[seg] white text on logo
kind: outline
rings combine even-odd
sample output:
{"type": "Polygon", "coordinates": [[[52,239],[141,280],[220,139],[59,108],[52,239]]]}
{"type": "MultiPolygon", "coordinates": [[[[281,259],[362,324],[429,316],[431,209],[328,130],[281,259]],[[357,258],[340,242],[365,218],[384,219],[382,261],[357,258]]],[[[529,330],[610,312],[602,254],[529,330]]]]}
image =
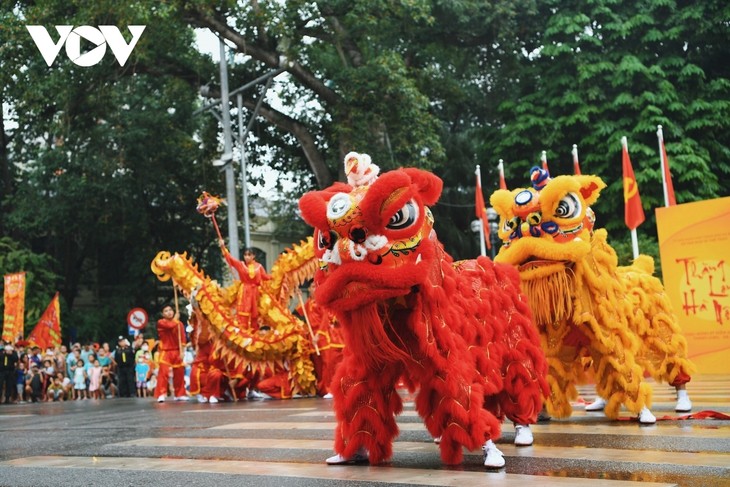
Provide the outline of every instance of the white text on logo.
{"type": "Polygon", "coordinates": [[[34,41],[48,66],[52,65],[64,44],[67,56],[74,63],[79,66],[88,67],[95,65],[101,61],[106,52],[107,44],[121,66],[125,64],[146,26],[138,25],[130,25],[128,28],[133,37],[128,45],[117,26],[101,25],[97,28],[90,26],[80,26],[75,28],[67,25],[54,26],[60,38],[55,43],[44,26],[33,25],[35,26],[26,26],[34,41]],[[81,37],[98,46],[87,52],[81,54],[81,37]]]}

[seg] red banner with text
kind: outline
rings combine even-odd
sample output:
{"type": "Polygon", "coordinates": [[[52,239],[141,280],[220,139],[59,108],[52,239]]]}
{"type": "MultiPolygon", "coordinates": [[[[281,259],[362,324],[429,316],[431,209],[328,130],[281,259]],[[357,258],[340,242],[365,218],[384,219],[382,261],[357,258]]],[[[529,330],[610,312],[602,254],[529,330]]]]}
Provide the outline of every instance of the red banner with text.
{"type": "Polygon", "coordinates": [[[3,324],[2,339],[7,343],[13,343],[23,338],[24,328],[25,296],[25,271],[20,273],[6,274],[4,277],[4,299],[3,324]]]}

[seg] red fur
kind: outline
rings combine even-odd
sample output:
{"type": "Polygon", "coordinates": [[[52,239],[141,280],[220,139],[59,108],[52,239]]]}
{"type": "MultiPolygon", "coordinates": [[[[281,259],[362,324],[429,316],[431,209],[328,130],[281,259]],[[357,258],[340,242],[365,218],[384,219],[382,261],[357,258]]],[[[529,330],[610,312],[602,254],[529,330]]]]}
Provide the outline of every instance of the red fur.
{"type": "Polygon", "coordinates": [[[389,245],[368,252],[367,258],[358,261],[341,252],[341,264],[325,263],[317,275],[316,302],[335,313],[345,335],[344,357],[331,386],[337,420],[335,451],[347,458],[363,446],[368,449],[371,463],[378,464],[392,456],[392,442],[399,432],[394,418],[403,407],[395,387],[404,376],[411,389],[417,389],[416,409],[433,437],[441,436],[440,451],[444,464],[459,464],[463,458],[462,447],[474,450],[500,435],[500,420],[505,416],[521,424],[534,423],[547,389],[545,374],[547,369],[530,313],[521,294],[517,272],[511,266],[497,265],[485,258],[454,263],[444,251],[431,228],[424,204],[434,204],[441,192],[441,181],[431,174],[413,168],[386,173],[366,188],[353,188],[354,207],[344,217],[322,224],[326,209],[325,196],[303,198],[308,211],[301,210],[306,220],[321,232],[336,232],[340,248],[348,249],[350,228],[364,228],[368,235],[385,236],[389,245]],[[389,229],[386,225],[397,211],[412,199],[419,207],[419,218],[406,228],[389,229]],[[313,201],[323,206],[314,209],[313,201]]]}

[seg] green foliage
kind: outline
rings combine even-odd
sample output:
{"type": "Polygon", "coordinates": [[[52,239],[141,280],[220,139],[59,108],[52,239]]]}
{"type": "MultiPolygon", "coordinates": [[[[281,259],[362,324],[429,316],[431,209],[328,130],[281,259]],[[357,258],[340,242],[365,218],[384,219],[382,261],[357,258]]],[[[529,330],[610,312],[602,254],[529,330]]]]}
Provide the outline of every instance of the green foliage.
{"type": "MultiPolygon", "coordinates": [[[[523,186],[544,149],[553,175],[572,171],[571,146],[578,144],[583,172],[599,175],[609,184],[595,208],[599,227],[606,226],[624,264],[632,252],[623,222],[620,137],[626,136],[648,221],[639,228],[641,252],[657,254],[652,210],[663,202],[655,126],[662,125],[679,203],[726,196],[730,190],[730,66],[726,61],[730,30],[720,19],[730,18],[730,4],[721,0],[683,3],[672,0],[590,0],[399,1],[373,0],[218,2],[190,0],[89,3],[45,0],[4,3],[0,15],[0,94],[13,110],[6,126],[8,162],[0,161],[11,192],[3,194],[0,227],[47,255],[75,327],[90,338],[118,332],[127,309],[139,305],[153,308],[171,293],[151,278],[148,264],[158,250],[189,250],[215,275],[221,264],[210,223],[195,212],[195,199],[204,189],[221,195],[223,177],[207,163],[220,152],[220,126],[210,114],[195,114],[200,85],[218,86],[218,66],[195,50],[193,27],[205,26],[236,44],[229,66],[231,90],[281,66],[287,69],[271,88],[282,106],[266,103],[253,121],[245,149],[250,169],[285,172],[297,185],[289,195],[281,184],[268,206],[280,228],[277,238],[297,241],[307,230],[296,216],[296,199],[305,191],[341,175],[342,155],[351,150],[369,153],[384,170],[399,166],[428,167],[444,180],[444,195],[434,209],[436,228],[448,251],[460,259],[478,254],[479,238],[468,229],[473,216],[475,166],[480,163],[485,199],[497,186],[497,160],[504,159],[508,186],[523,186]],[[61,55],[49,69],[24,28],[27,24],[61,25],[140,24],[148,26],[124,68],[108,55],[98,66],[80,69],[61,55]],[[93,289],[91,309],[77,304],[80,289],[93,289]]],[[[264,88],[261,83],[244,93],[245,125],[264,88]]]]}
{"type": "Polygon", "coordinates": [[[518,53],[517,83],[513,84],[499,110],[501,125],[485,128],[483,152],[506,160],[508,186],[521,186],[527,183],[527,171],[538,159],[541,150],[547,150],[550,169],[554,175],[571,172],[570,149],[573,143],[579,146],[582,171],[599,175],[609,184],[596,207],[598,215],[607,215],[603,222],[615,239],[628,240],[628,234],[621,218],[612,217],[623,213],[620,137],[626,136],[647,219],[639,231],[655,238],[653,208],[663,204],[661,178],[656,134],[657,126],[662,124],[677,200],[681,203],[728,195],[730,174],[728,129],[730,121],[727,63],[712,64],[730,38],[730,28],[714,19],[726,18],[730,10],[726,2],[712,1],[690,4],[651,0],[639,2],[594,0],[590,2],[543,1],[536,16],[525,18],[528,35],[519,41],[530,47],[518,53]]]}
{"type": "MultiPolygon", "coordinates": [[[[59,280],[59,276],[53,272],[54,262],[51,256],[41,253],[37,253],[8,237],[1,237],[0,242],[0,276],[13,273],[25,272],[26,287],[25,294],[25,314],[24,319],[26,336],[33,328],[55,294],[59,280]]],[[[4,303],[0,299],[0,314],[4,309],[4,303]]]]}
{"type": "Polygon", "coordinates": [[[59,289],[70,310],[63,319],[89,338],[92,330],[121,326],[131,306],[154,307],[161,292],[148,267],[157,250],[190,250],[201,255],[215,241],[207,221],[195,212],[196,197],[204,190],[220,193],[221,177],[207,163],[217,149],[216,139],[196,140],[206,129],[206,118],[192,116],[197,103],[195,80],[214,70],[192,47],[193,35],[167,7],[108,4],[70,5],[49,1],[23,7],[27,24],[149,24],[126,66],[122,67],[108,54],[96,67],[84,68],[74,65],[64,56],[59,56],[51,68],[45,64],[26,31],[16,32],[13,41],[21,45],[26,55],[24,69],[15,73],[20,80],[7,90],[17,128],[11,132],[10,152],[15,172],[15,192],[4,199],[6,227],[55,259],[48,268],[60,276],[59,289]],[[82,289],[92,290],[77,307],[76,302],[82,289]]]}

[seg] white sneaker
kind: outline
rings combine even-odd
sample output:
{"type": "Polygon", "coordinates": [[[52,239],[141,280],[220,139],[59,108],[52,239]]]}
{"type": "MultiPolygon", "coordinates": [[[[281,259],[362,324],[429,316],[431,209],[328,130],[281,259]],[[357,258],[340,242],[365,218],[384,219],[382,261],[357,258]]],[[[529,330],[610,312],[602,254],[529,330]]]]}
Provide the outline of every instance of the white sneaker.
{"type": "Polygon", "coordinates": [[[269,395],[253,389],[250,389],[247,395],[248,400],[249,399],[267,399],[272,397],[269,395]]]}
{"type": "Polygon", "coordinates": [[[332,399],[333,397],[332,393],[329,392],[322,396],[323,398],[324,399],[332,399]]]}
{"type": "Polygon", "coordinates": [[[189,401],[190,399],[190,397],[188,396],[178,396],[173,399],[176,401],[189,401]]]}
{"type": "Polygon", "coordinates": [[[606,404],[606,400],[599,396],[597,396],[595,400],[591,403],[586,405],[585,408],[586,411],[601,411],[605,408],[606,404]]]}
{"type": "Polygon", "coordinates": [[[502,468],[505,464],[505,460],[502,453],[496,446],[492,440],[487,440],[487,441],[482,448],[484,456],[484,466],[490,468],[502,468]]]}
{"type": "Polygon", "coordinates": [[[211,396],[209,399],[209,403],[211,404],[215,404],[219,402],[219,401],[215,396],[211,396]]]}
{"type": "Polygon", "coordinates": [[[208,401],[208,399],[204,396],[200,394],[198,394],[196,398],[199,403],[207,403],[208,401]]]}
{"type": "Polygon", "coordinates": [[[656,418],[646,406],[640,411],[638,419],[640,424],[656,424],[656,418]]]}
{"type": "Polygon", "coordinates": [[[439,444],[441,443],[441,438],[442,440],[441,436],[440,436],[433,438],[433,442],[438,445],[439,444]]]}
{"type": "Polygon", "coordinates": [[[686,395],[679,396],[675,407],[675,412],[690,412],[692,408],[692,403],[688,395],[684,394],[686,395]]]}
{"type": "Polygon", "coordinates": [[[369,461],[368,458],[367,451],[364,447],[360,447],[356,453],[350,458],[346,458],[339,454],[333,456],[326,459],[326,463],[329,465],[340,465],[347,464],[364,463],[369,461]]]}
{"type": "Polygon", "coordinates": [[[162,395],[158,397],[157,400],[158,403],[162,403],[166,401],[165,396],[162,396],[162,395]]]}
{"type": "Polygon", "coordinates": [[[515,435],[514,444],[517,446],[529,446],[533,444],[534,440],[533,435],[529,426],[530,425],[523,425],[515,424],[515,435]]]}

